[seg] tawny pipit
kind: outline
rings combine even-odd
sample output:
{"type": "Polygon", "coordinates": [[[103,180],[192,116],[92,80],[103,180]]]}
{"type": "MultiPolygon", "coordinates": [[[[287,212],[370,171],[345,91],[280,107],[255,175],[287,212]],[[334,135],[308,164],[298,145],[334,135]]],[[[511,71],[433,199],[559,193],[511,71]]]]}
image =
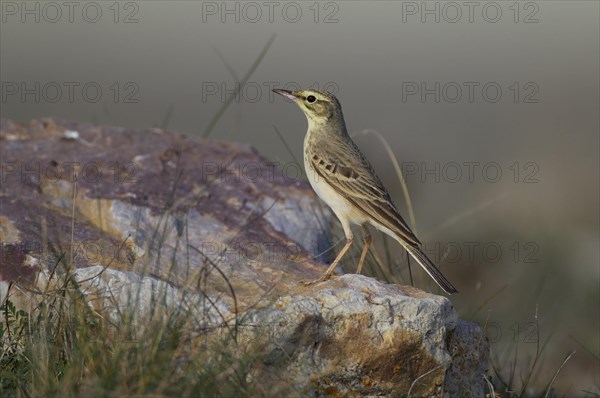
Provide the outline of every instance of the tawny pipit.
{"type": "Polygon", "coordinates": [[[347,242],[323,276],[310,284],[328,279],[343,256],[354,242],[350,224],[360,224],[364,230],[365,242],[358,265],[357,273],[361,272],[371,241],[367,225],[371,225],[398,241],[425,270],[443,290],[450,294],[458,292],[421,250],[420,243],[399,213],[390,196],[368,161],[348,135],[340,104],[336,97],[329,93],[313,90],[290,91],[275,88],[274,92],[292,100],[302,109],[308,119],[308,128],[304,141],[304,164],[309,182],[320,198],[330,207],[342,224],[347,242]]]}

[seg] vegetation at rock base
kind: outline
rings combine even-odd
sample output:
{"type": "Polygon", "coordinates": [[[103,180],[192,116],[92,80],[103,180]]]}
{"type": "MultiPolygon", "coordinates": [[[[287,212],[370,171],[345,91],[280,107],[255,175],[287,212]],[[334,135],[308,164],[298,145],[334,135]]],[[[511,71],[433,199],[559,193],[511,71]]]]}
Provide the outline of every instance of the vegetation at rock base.
{"type": "Polygon", "coordinates": [[[62,286],[57,289],[30,293],[34,299],[28,311],[17,310],[10,298],[10,290],[18,288],[10,285],[9,296],[0,306],[5,321],[0,326],[0,394],[4,397],[33,397],[144,396],[212,397],[225,396],[253,397],[287,395],[291,387],[270,369],[268,373],[262,372],[267,355],[260,344],[239,345],[231,327],[224,327],[211,339],[206,332],[198,333],[198,321],[184,312],[172,309],[166,311],[158,299],[146,319],[135,319],[134,311],[119,314],[116,320],[111,314],[99,312],[89,305],[76,283],[66,274],[56,279],[62,286]]]}

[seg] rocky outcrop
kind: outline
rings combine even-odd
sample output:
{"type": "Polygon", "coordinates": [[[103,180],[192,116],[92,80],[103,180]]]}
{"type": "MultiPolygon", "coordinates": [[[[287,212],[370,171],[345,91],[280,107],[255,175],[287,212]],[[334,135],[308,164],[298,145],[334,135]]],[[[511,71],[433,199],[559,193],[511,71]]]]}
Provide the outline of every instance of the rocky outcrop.
{"type": "MultiPolygon", "coordinates": [[[[0,196],[1,299],[5,298],[8,282],[38,287],[48,283],[56,272],[70,272],[96,309],[117,318],[136,296],[135,309],[141,317],[158,294],[164,307],[187,307],[198,321],[197,334],[216,333],[220,328],[234,325],[239,343],[251,344],[261,341],[266,348],[265,366],[286,366],[285,382],[304,395],[323,396],[446,396],[482,396],[488,346],[477,325],[458,320],[450,300],[409,287],[391,285],[360,275],[345,275],[307,288],[298,282],[317,278],[325,267],[320,255],[328,246],[328,228],[331,215],[299,177],[298,168],[282,168],[262,157],[249,146],[194,138],[157,129],[135,131],[45,119],[22,125],[9,121],[2,122],[0,134],[2,169],[0,196]]],[[[20,300],[27,301],[27,289],[22,290],[20,300]]]]}

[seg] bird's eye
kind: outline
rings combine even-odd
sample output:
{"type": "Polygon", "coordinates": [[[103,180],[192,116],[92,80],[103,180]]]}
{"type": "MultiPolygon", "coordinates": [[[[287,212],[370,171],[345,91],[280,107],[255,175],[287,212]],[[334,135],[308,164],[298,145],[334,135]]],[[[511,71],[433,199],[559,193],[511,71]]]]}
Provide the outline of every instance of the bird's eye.
{"type": "Polygon", "coordinates": [[[308,103],[313,103],[317,100],[315,96],[313,95],[309,95],[306,99],[308,103]]]}

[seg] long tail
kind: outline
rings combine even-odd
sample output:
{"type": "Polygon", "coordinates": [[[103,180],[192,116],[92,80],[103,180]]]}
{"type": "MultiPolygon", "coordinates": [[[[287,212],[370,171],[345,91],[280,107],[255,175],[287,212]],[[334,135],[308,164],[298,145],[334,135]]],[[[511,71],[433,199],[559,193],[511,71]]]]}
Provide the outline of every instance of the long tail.
{"type": "Polygon", "coordinates": [[[422,250],[417,246],[413,246],[409,244],[404,242],[400,242],[402,245],[411,255],[423,268],[434,280],[445,292],[449,294],[458,293],[457,290],[435,266],[422,250]]]}

